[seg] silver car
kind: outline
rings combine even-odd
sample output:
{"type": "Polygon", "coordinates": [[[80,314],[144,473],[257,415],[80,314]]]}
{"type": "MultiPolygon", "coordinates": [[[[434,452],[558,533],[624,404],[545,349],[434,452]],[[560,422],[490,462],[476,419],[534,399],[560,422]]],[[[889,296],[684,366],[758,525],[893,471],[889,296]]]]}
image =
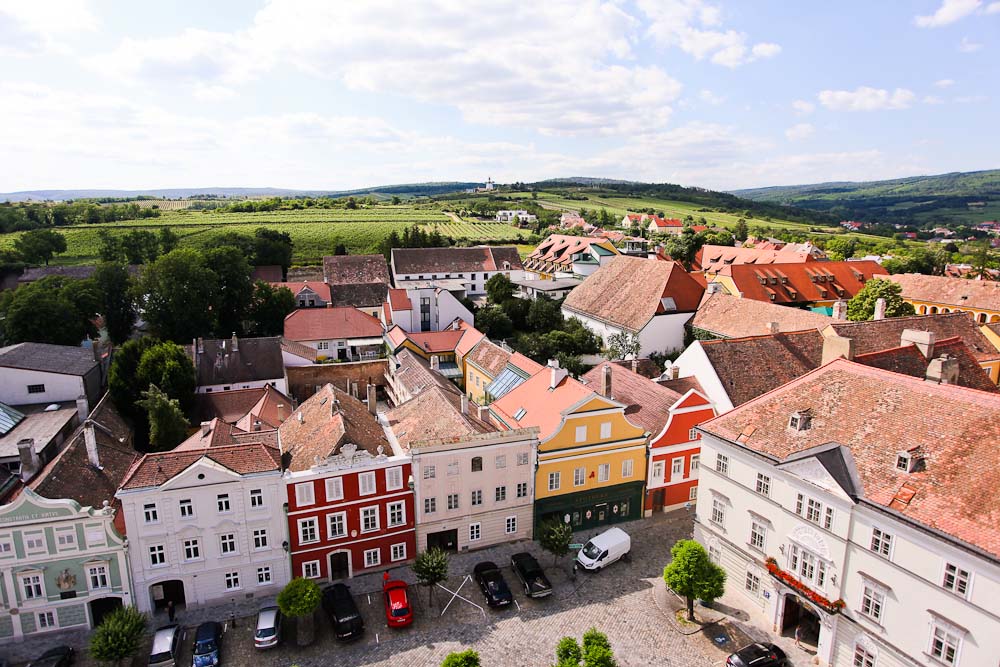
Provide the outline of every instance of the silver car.
{"type": "Polygon", "coordinates": [[[258,649],[267,649],[276,646],[280,641],[282,616],[278,607],[271,606],[260,609],[257,616],[257,621],[254,636],[254,646],[258,649]]]}

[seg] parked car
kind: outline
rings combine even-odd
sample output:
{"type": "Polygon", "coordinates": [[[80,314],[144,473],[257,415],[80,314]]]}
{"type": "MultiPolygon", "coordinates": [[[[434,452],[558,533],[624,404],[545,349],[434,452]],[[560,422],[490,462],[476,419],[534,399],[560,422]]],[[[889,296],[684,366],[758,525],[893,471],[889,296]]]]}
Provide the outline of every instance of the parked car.
{"type": "Polygon", "coordinates": [[[583,568],[589,570],[600,570],[624,557],[629,553],[631,544],[629,535],[620,528],[611,528],[592,538],[577,555],[576,561],[583,568]]]}
{"type": "Polygon", "coordinates": [[[494,562],[484,561],[474,566],[473,575],[484,595],[488,606],[495,607],[510,605],[513,600],[512,594],[500,570],[494,562]]]}
{"type": "Polygon", "coordinates": [[[516,575],[520,579],[526,595],[531,598],[538,598],[547,596],[552,593],[552,587],[536,559],[526,551],[512,555],[511,560],[511,566],[516,575]]]}
{"type": "Polygon", "coordinates": [[[788,663],[785,653],[777,646],[773,644],[754,643],[741,649],[728,657],[726,663],[727,667],[786,667],[788,663]]]}
{"type": "Polygon", "coordinates": [[[176,624],[170,624],[157,629],[154,635],[148,663],[150,667],[174,667],[178,654],[179,646],[182,634],[182,628],[176,624]]]}
{"type": "Polygon", "coordinates": [[[222,633],[222,625],[217,622],[205,622],[198,626],[196,631],[192,653],[192,667],[214,667],[220,664],[220,645],[222,633]]]}
{"type": "Polygon", "coordinates": [[[408,598],[408,587],[405,582],[398,580],[386,580],[383,586],[385,610],[387,625],[391,627],[402,627],[411,624],[413,619],[412,607],[408,598]]]}
{"type": "MultiPolygon", "coordinates": [[[[72,662],[74,655],[74,649],[68,646],[61,645],[48,650],[35,660],[29,663],[28,667],[68,667],[72,662]]],[[[5,665],[7,661],[0,661],[5,665]]]]}
{"type": "Polygon", "coordinates": [[[350,591],[349,587],[342,583],[337,583],[323,589],[322,606],[330,618],[337,640],[350,640],[361,636],[364,631],[363,619],[350,591]]]}
{"type": "Polygon", "coordinates": [[[267,649],[279,645],[281,638],[282,615],[279,608],[275,606],[269,606],[259,610],[256,623],[254,637],[254,646],[258,649],[267,649]]]}

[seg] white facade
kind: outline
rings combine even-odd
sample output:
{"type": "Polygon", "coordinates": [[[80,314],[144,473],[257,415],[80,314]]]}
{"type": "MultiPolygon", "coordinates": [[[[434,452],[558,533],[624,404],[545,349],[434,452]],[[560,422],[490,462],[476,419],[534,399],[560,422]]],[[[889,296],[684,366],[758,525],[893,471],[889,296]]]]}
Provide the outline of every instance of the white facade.
{"type": "Polygon", "coordinates": [[[433,287],[406,287],[407,298],[410,306],[409,310],[391,311],[392,323],[397,325],[406,332],[439,331],[459,318],[470,326],[474,326],[474,316],[452,293],[445,289],[433,287]]]}
{"type": "MultiPolygon", "coordinates": [[[[71,402],[82,396],[87,396],[84,376],[2,367],[0,371],[0,402],[12,406],[33,404],[71,402]]],[[[98,374],[96,366],[93,373],[98,374]]]]}
{"type": "Polygon", "coordinates": [[[672,363],[678,370],[678,377],[695,377],[702,388],[704,393],[713,403],[717,408],[719,415],[732,410],[734,406],[724,386],[710,361],[705,353],[700,341],[695,341],[672,363]]]}
{"type": "MultiPolygon", "coordinates": [[[[640,357],[646,357],[653,352],[664,353],[683,348],[685,324],[695,313],[668,313],[652,317],[639,332],[639,338],[641,346],[640,357]]],[[[624,328],[613,324],[563,307],[562,312],[565,318],[576,318],[585,326],[592,331],[606,343],[610,337],[623,332],[624,328]]]]}
{"type": "Polygon", "coordinates": [[[485,283],[493,276],[501,273],[507,275],[513,282],[524,279],[524,271],[520,269],[506,269],[498,271],[487,271],[444,273],[399,274],[394,271],[394,283],[397,288],[408,289],[408,282],[434,280],[460,280],[464,285],[467,295],[471,297],[485,294],[485,283]]]}
{"type": "Polygon", "coordinates": [[[206,458],[201,458],[184,471],[160,485],[118,492],[126,519],[131,570],[135,589],[134,602],[143,613],[162,607],[164,600],[176,596],[177,586],[183,585],[183,603],[192,606],[262,595],[275,595],[289,580],[289,560],[282,543],[286,540],[286,524],[282,505],[285,499],[284,483],[278,470],[257,474],[240,475],[206,458]]]}
{"type": "Polygon", "coordinates": [[[247,389],[262,388],[269,385],[281,392],[287,395],[287,383],[285,377],[283,376],[278,378],[257,380],[246,382],[241,382],[225,384],[199,385],[196,389],[196,393],[208,393],[247,389]]]}
{"type": "Polygon", "coordinates": [[[926,665],[972,667],[995,665],[1000,654],[1000,566],[996,559],[904,519],[901,515],[862,499],[855,503],[822,464],[810,455],[774,466],[772,461],[706,433],[702,439],[700,480],[695,536],[728,572],[727,589],[744,593],[773,621],[772,631],[789,633],[788,619],[799,606],[818,619],[818,659],[821,664],[885,667],[926,665]],[[840,613],[831,613],[767,571],[767,557],[814,592],[845,605],[840,613]]]}
{"type": "Polygon", "coordinates": [[[383,344],[383,337],[377,337],[349,338],[331,338],[319,340],[302,340],[297,342],[313,348],[317,350],[317,355],[344,361],[355,361],[377,359],[383,344]]]}
{"type": "Polygon", "coordinates": [[[496,213],[495,220],[498,222],[511,222],[515,220],[519,222],[535,222],[538,217],[525,210],[501,210],[496,213]]]}

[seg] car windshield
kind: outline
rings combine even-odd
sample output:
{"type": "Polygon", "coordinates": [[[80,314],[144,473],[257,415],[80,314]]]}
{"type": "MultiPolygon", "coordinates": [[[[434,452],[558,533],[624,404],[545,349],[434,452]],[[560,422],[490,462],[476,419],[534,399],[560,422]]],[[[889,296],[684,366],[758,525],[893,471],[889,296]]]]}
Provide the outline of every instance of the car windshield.
{"type": "Polygon", "coordinates": [[[595,561],[601,554],[601,549],[597,545],[592,542],[588,542],[582,551],[585,556],[595,561]]]}
{"type": "Polygon", "coordinates": [[[170,652],[161,652],[163,653],[152,654],[149,659],[149,664],[154,665],[162,663],[171,660],[170,652]]]}
{"type": "Polygon", "coordinates": [[[402,605],[394,605],[391,610],[391,615],[394,617],[399,617],[406,616],[409,612],[409,607],[402,605]]]}
{"type": "Polygon", "coordinates": [[[195,644],[194,651],[194,655],[201,655],[211,653],[218,649],[214,640],[210,639],[201,641],[195,644]]]}
{"type": "Polygon", "coordinates": [[[215,664],[215,658],[210,654],[195,654],[193,660],[193,667],[210,667],[215,664]]]}
{"type": "Polygon", "coordinates": [[[261,628],[257,629],[255,636],[258,638],[266,638],[271,637],[275,635],[276,629],[272,627],[273,628],[261,628]]]}

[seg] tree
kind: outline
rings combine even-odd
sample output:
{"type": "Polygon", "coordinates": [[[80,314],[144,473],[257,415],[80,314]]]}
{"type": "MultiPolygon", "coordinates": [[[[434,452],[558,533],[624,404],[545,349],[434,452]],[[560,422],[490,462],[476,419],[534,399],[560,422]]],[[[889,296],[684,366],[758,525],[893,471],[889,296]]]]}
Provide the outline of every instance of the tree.
{"type": "Polygon", "coordinates": [[[641,352],[641,341],[638,333],[634,333],[623,331],[612,335],[608,338],[607,349],[604,356],[610,360],[638,359],[641,352]]]}
{"type": "Polygon", "coordinates": [[[100,296],[93,280],[74,280],[59,276],[49,276],[15,290],[3,292],[0,296],[0,325],[3,329],[3,344],[12,344],[22,342],[33,342],[75,346],[88,337],[97,337],[97,330],[92,321],[98,312],[100,296]]]}
{"type": "Polygon", "coordinates": [[[296,308],[296,301],[293,293],[286,287],[276,288],[265,281],[257,281],[254,285],[253,295],[247,313],[247,333],[257,336],[276,336],[283,334],[284,318],[296,308]]]}
{"type": "Polygon", "coordinates": [[[296,632],[298,645],[305,646],[311,644],[315,637],[314,614],[320,603],[322,596],[319,586],[313,580],[300,577],[296,577],[289,582],[277,596],[277,605],[285,616],[296,619],[296,632]]]}
{"type": "Polygon", "coordinates": [[[197,384],[196,371],[190,358],[181,346],[169,341],[156,343],[143,352],[135,371],[136,384],[140,389],[154,384],[171,398],[178,400],[183,409],[188,409],[193,405],[195,390],[197,384]]]}
{"type": "Polygon", "coordinates": [[[130,337],[137,316],[137,312],[132,292],[132,282],[127,269],[124,265],[112,263],[103,263],[97,267],[93,278],[103,299],[98,311],[103,315],[109,339],[117,346],[123,343],[130,337]]]}
{"type": "Polygon", "coordinates": [[[471,649],[460,652],[453,652],[449,654],[441,664],[441,667],[480,667],[480,657],[478,653],[471,649]]]}
{"type": "Polygon", "coordinates": [[[144,317],[158,337],[179,341],[188,341],[208,331],[214,331],[216,319],[214,309],[218,280],[216,275],[206,264],[201,254],[191,249],[177,249],[146,266],[138,288],[138,293],[145,296],[144,317]]]}
{"type": "Polygon", "coordinates": [[[836,237],[828,240],[825,244],[825,250],[830,260],[837,261],[842,261],[853,256],[857,247],[857,241],[854,237],[836,237]]]}
{"type": "Polygon", "coordinates": [[[159,242],[156,235],[152,231],[136,230],[127,233],[120,238],[120,247],[128,264],[144,264],[155,260],[159,253],[159,242]]]}
{"type": "Polygon", "coordinates": [[[564,320],[559,302],[544,295],[530,301],[526,321],[527,325],[534,331],[545,332],[553,331],[562,327],[564,320]]]}
{"type": "Polygon", "coordinates": [[[557,563],[558,559],[569,553],[569,548],[573,534],[571,525],[556,517],[544,521],[539,528],[539,541],[542,548],[553,555],[553,566],[557,563]]]}
{"type": "Polygon", "coordinates": [[[876,278],[868,281],[864,286],[847,304],[847,318],[852,321],[867,321],[873,318],[877,299],[882,298],[886,301],[885,317],[896,317],[912,315],[916,312],[912,305],[904,301],[901,295],[902,286],[894,281],[876,278]]]}
{"type": "Polygon", "coordinates": [[[229,247],[209,249],[205,254],[205,263],[216,276],[217,280],[213,303],[216,319],[214,332],[220,338],[243,333],[243,321],[252,301],[254,289],[251,277],[251,268],[246,258],[237,248],[229,247]]]}
{"type": "Polygon", "coordinates": [[[583,653],[577,639],[567,636],[561,639],[558,643],[556,649],[557,667],[567,665],[578,666],[583,657],[583,653]]]}
{"type": "Polygon", "coordinates": [[[679,262],[684,265],[685,269],[690,270],[691,265],[695,258],[698,251],[704,244],[704,235],[695,233],[691,228],[685,228],[680,235],[672,235],[664,241],[664,252],[669,255],[672,259],[679,262]]]}
{"type": "Polygon", "coordinates": [[[733,233],[735,239],[742,243],[746,241],[748,237],[748,227],[745,219],[739,218],[733,233]]]}
{"type": "Polygon", "coordinates": [[[475,327],[491,339],[500,340],[510,337],[513,332],[513,324],[505,312],[498,306],[493,305],[483,308],[476,312],[475,317],[475,327]]]}
{"type": "Polygon", "coordinates": [[[433,592],[437,584],[447,580],[449,563],[447,553],[439,548],[435,547],[420,553],[416,558],[411,566],[418,582],[428,587],[429,591],[429,603],[433,602],[433,592]]]}
{"type": "Polygon", "coordinates": [[[55,255],[66,251],[67,247],[65,237],[57,232],[47,229],[35,229],[24,233],[14,241],[14,248],[28,263],[39,263],[44,262],[47,266],[50,259],[55,255]]]}
{"type": "Polygon", "coordinates": [[[98,253],[102,262],[120,262],[124,261],[124,253],[120,240],[106,229],[99,229],[98,234],[99,242],[98,253]]]}
{"type": "Polygon", "coordinates": [[[151,451],[169,451],[182,442],[187,435],[188,423],[178,401],[169,397],[154,384],[150,384],[148,390],[142,392],[142,399],[135,404],[146,410],[150,427],[149,441],[151,451]]]}
{"type": "Polygon", "coordinates": [[[695,540],[678,540],[671,549],[672,560],[664,569],[663,577],[667,586],[676,593],[686,598],[687,614],[689,620],[694,621],[694,602],[695,598],[710,601],[723,596],[726,577],[725,570],[711,561],[705,549],[695,540]]]}
{"type": "Polygon", "coordinates": [[[347,247],[342,243],[338,243],[335,245],[334,254],[336,256],[346,256],[348,253],[347,247]]]}
{"type": "Polygon", "coordinates": [[[133,606],[125,606],[114,610],[105,617],[90,638],[89,651],[91,657],[103,663],[121,664],[136,654],[143,642],[147,621],[146,616],[133,606]]]}
{"type": "Polygon", "coordinates": [[[293,243],[290,235],[286,232],[281,232],[265,228],[257,228],[254,233],[254,255],[252,261],[253,266],[278,265],[282,267],[283,280],[287,275],[287,271],[291,264],[293,252],[293,243]]]}
{"type": "Polygon", "coordinates": [[[174,250],[178,246],[180,238],[170,227],[164,226],[159,229],[157,237],[159,248],[159,254],[164,255],[174,250]]]}
{"type": "Polygon", "coordinates": [[[572,637],[563,637],[556,646],[556,667],[581,667],[582,660],[582,667],[617,667],[617,663],[613,655],[610,643],[605,634],[592,627],[584,633],[582,650],[579,643],[572,637]]]}
{"type": "Polygon", "coordinates": [[[120,346],[114,353],[110,367],[108,381],[108,389],[116,408],[124,414],[134,419],[142,413],[135,408],[135,402],[140,399],[140,395],[143,388],[148,388],[148,384],[140,386],[137,371],[143,355],[146,351],[159,343],[157,339],[150,337],[142,337],[137,339],[129,340],[120,346]]]}
{"type": "Polygon", "coordinates": [[[498,273],[487,280],[485,287],[487,294],[489,303],[495,305],[501,305],[513,297],[515,289],[514,285],[507,275],[503,273],[498,273]]]}
{"type": "Polygon", "coordinates": [[[391,199],[391,204],[394,205],[399,205],[401,202],[401,198],[398,196],[393,195],[391,199]]]}

